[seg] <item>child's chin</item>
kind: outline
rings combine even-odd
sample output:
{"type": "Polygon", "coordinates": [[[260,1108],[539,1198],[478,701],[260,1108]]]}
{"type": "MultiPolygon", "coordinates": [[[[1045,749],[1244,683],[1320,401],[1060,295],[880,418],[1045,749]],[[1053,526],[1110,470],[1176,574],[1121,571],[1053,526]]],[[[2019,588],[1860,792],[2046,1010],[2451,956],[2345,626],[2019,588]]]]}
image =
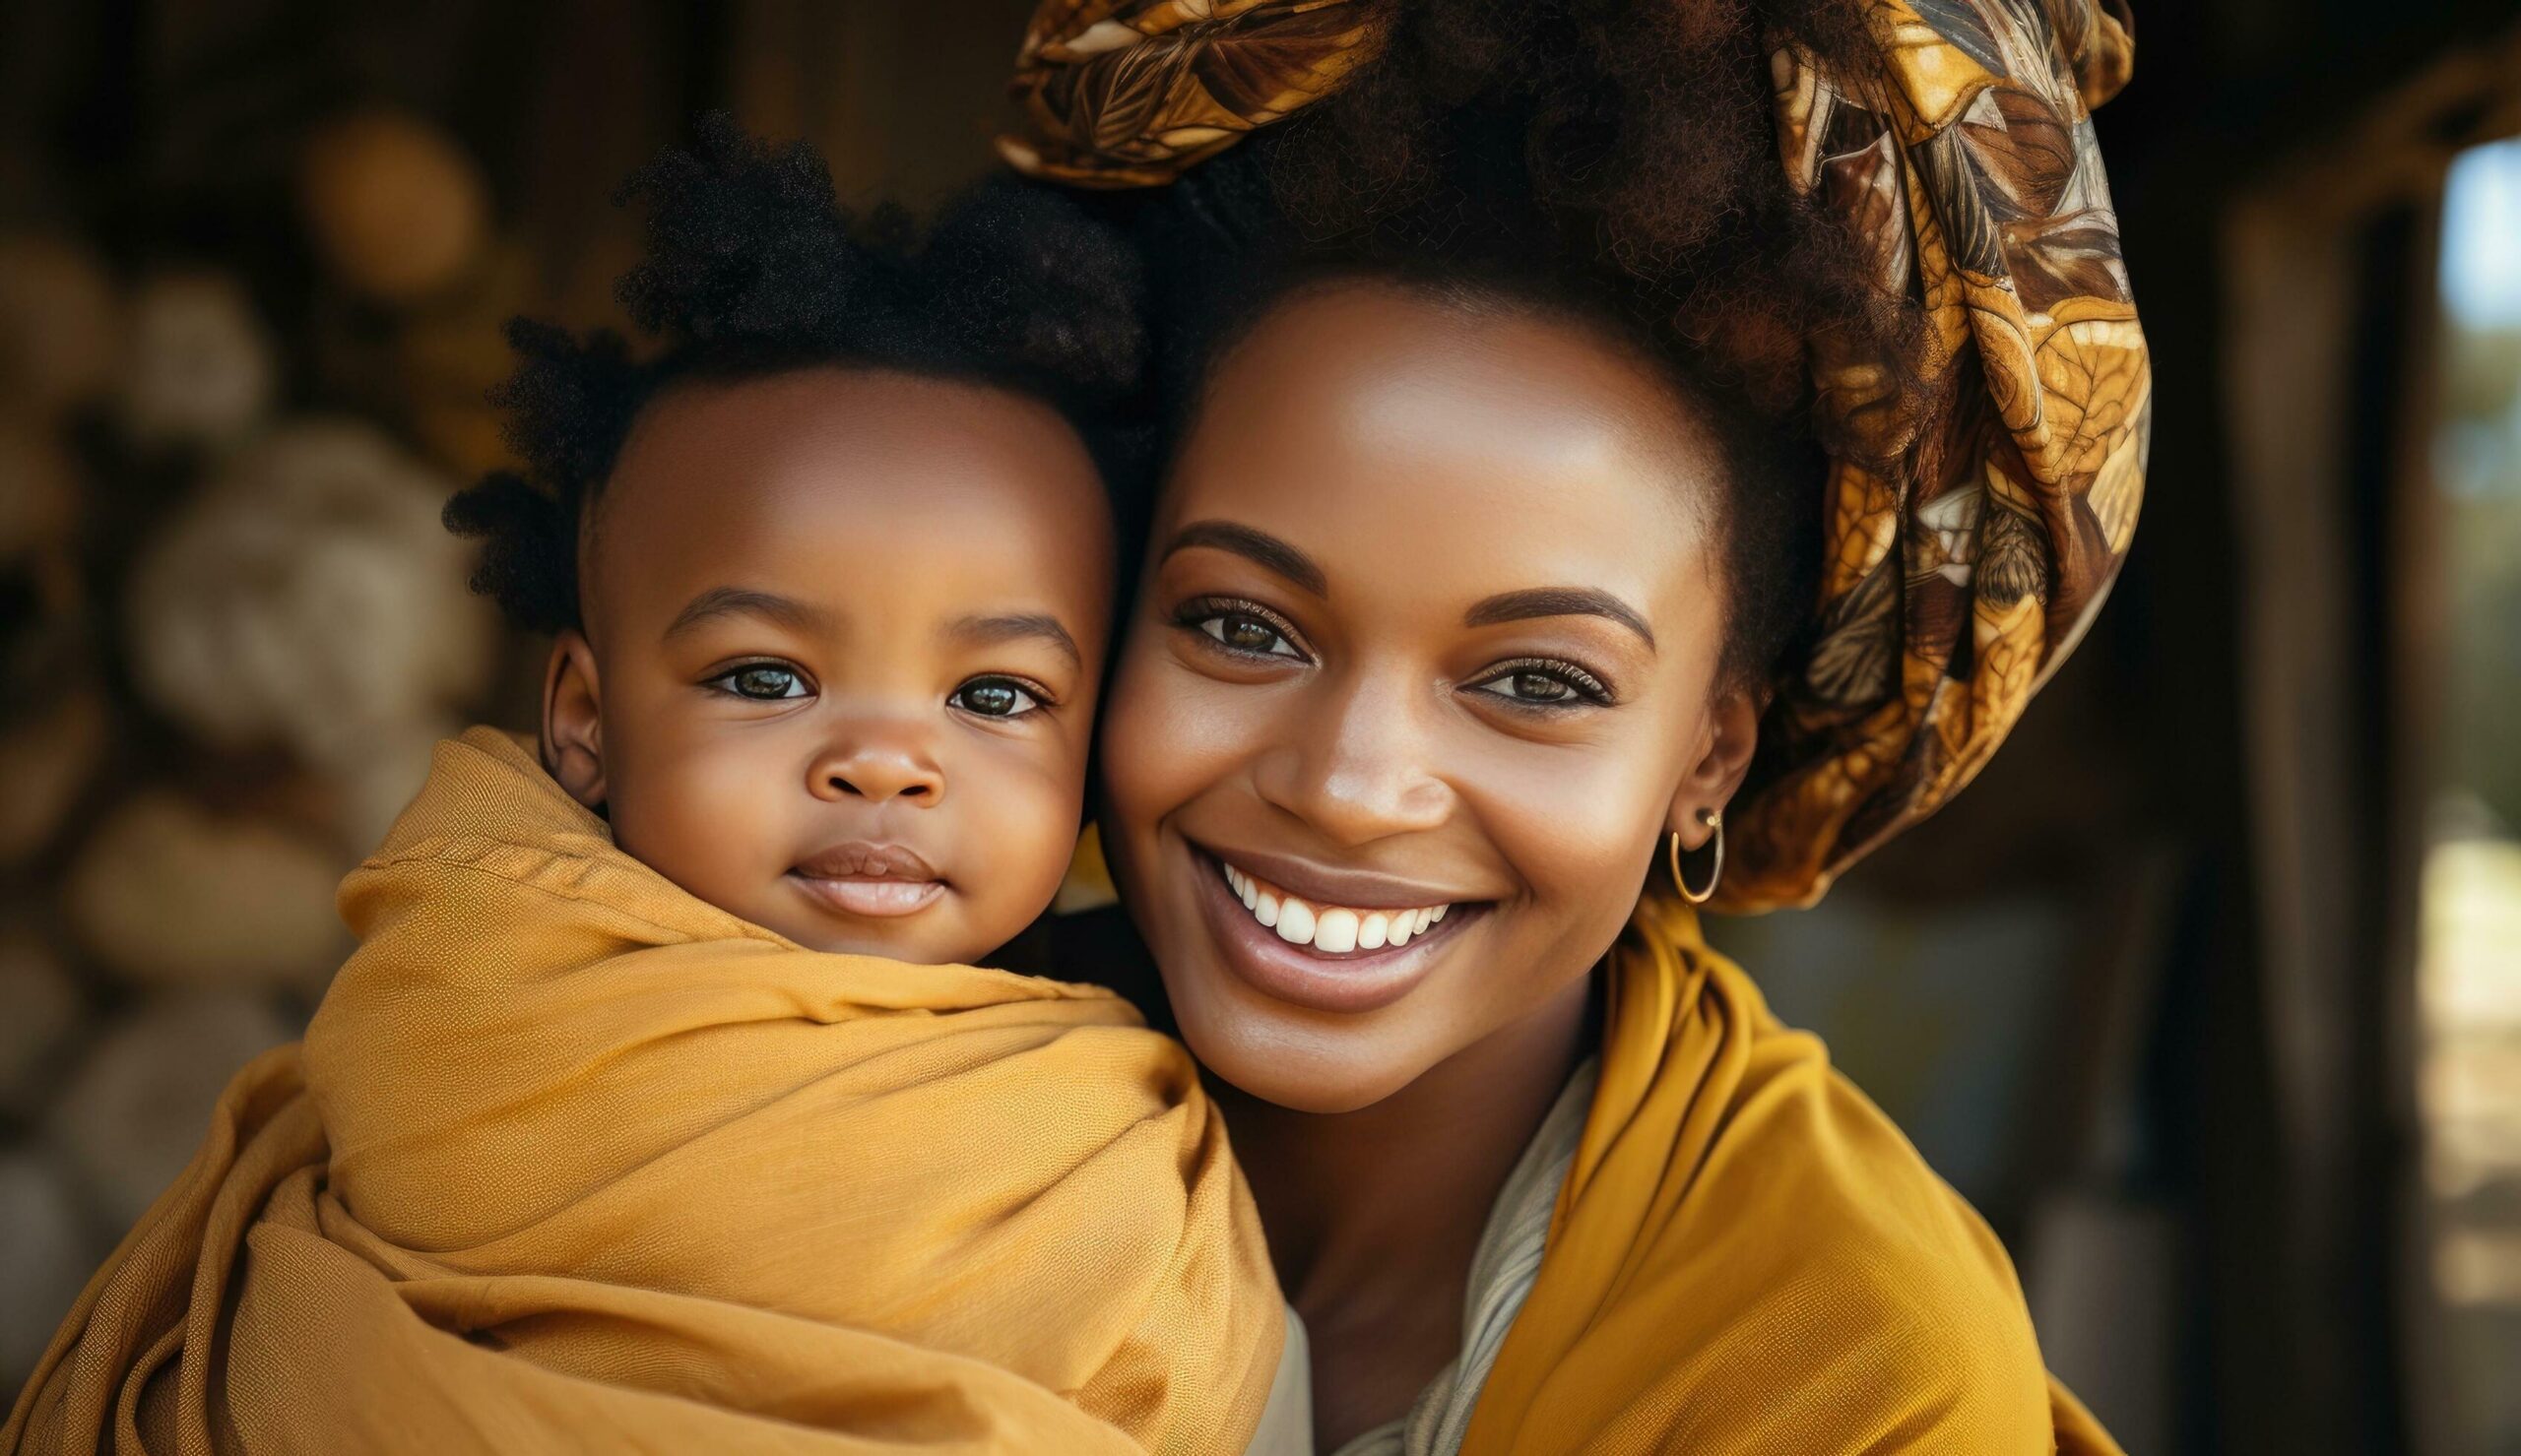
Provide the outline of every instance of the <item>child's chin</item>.
{"type": "Polygon", "coordinates": [[[873,957],[912,963],[940,965],[975,962],[996,943],[974,946],[969,935],[958,933],[935,908],[918,916],[855,925],[838,925],[828,922],[768,926],[807,948],[825,953],[873,957]]]}
{"type": "Polygon", "coordinates": [[[811,949],[832,954],[865,956],[925,963],[937,960],[925,948],[925,937],[910,932],[907,927],[890,930],[858,930],[836,931],[826,926],[801,933],[787,931],[791,938],[811,949]]]}

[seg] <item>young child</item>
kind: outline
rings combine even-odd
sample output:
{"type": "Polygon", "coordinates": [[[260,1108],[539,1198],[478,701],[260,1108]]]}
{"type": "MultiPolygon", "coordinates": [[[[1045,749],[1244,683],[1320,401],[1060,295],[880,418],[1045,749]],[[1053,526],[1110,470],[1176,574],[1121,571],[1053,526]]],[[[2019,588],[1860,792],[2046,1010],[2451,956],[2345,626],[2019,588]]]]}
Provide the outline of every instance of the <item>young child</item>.
{"type": "Polygon", "coordinates": [[[0,1435],[0,1451],[90,1449],[126,1413],[152,1448],[317,1450],[1232,1450],[1303,1415],[1269,1403],[1283,1315],[1250,1205],[1189,1058],[1106,992],[975,967],[1047,908],[1077,843],[1090,730],[1121,568],[1105,481],[1130,479],[1124,412],[1142,355],[1131,258],[1064,200],[1011,183],[982,188],[919,242],[897,219],[856,235],[809,151],[761,151],[721,117],[630,184],[654,209],[648,255],[620,285],[629,315],[664,348],[637,360],[619,340],[519,325],[520,368],[504,394],[529,475],[493,477],[450,505],[448,523],[487,544],[478,583],[525,626],[555,632],[535,744],[483,728],[440,746],[429,785],[341,897],[359,941],[299,1047],[267,1054],[229,1088],[205,1150],[91,1285],[0,1435]]]}

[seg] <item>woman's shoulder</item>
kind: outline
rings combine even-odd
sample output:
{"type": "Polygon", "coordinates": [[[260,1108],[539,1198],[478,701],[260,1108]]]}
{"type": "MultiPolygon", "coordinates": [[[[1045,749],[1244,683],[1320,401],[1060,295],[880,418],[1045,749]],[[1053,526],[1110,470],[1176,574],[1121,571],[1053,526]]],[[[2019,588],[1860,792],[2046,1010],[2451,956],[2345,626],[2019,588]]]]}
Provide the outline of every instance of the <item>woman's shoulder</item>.
{"type": "Polygon", "coordinates": [[[1812,1452],[2053,1451],[2056,1435],[2046,1376],[2015,1272],[1994,1234],[1869,1101],[1832,1067],[1820,1041],[1778,1024],[1745,974],[1712,956],[1660,983],[1657,1007],[1612,1029],[1597,1100],[1537,1285],[1500,1372],[1521,1412],[1497,1418],[1520,1430],[1592,1429],[1625,1448],[1812,1452]]]}
{"type": "Polygon", "coordinates": [[[2016,1273],[2001,1243],[1977,1213],[1937,1174],[1886,1115],[1833,1065],[1820,1040],[1777,1023],[1744,974],[1728,965],[1715,969],[1704,990],[1744,1036],[1734,1078],[1710,1078],[1721,1105],[1700,1109],[1720,1128],[1700,1149],[1682,1229],[1658,1241],[1708,1316],[1693,1333],[1714,1368],[1764,1368],[1781,1377],[1761,1395],[1779,1430],[1846,1430],[1849,1449],[1876,1449],[1872,1438],[1895,1430],[1916,1432],[1918,1449],[2042,1450],[2052,1441],[2047,1378],[2016,1273]]]}
{"type": "Polygon", "coordinates": [[[1834,1235],[1810,1257],[1863,1258],[1900,1282],[1929,1281],[1955,1293],[1975,1292],[2013,1308],[2021,1305],[2020,1289],[2002,1245],[1972,1208],[1929,1165],[1891,1119],[1834,1065],[1820,1038],[1781,1024],[1770,1013],[1743,972],[1724,965],[1710,976],[1705,995],[1726,1003],[1725,1015],[1738,1019],[1743,1045],[1733,1077],[1711,1076],[1706,1092],[1720,1100],[1720,1130],[1704,1149],[1699,1172],[1721,1207],[1751,1206],[1805,1229],[1834,1235]]]}

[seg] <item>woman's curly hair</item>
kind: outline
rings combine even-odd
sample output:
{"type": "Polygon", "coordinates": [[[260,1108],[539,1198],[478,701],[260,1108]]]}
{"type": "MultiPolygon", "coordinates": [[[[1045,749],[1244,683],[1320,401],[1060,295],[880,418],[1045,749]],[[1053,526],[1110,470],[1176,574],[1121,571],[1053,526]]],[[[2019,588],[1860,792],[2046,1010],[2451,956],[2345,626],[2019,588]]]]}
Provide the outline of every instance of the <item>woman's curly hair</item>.
{"type": "Polygon", "coordinates": [[[1393,8],[1388,48],[1335,94],[1194,170],[1137,207],[1167,330],[1163,378],[1178,419],[1195,410],[1205,373],[1260,310],[1312,278],[1356,272],[1560,309],[1648,350],[1714,431],[1730,469],[1717,523],[1731,585],[1725,665],[1738,681],[1761,677],[1805,624],[1817,580],[1822,463],[1816,441],[1806,352],[1812,339],[1837,332],[1898,358],[1922,322],[1913,306],[1879,289],[1854,238],[1787,182],[1772,118],[1772,53],[1788,40],[1856,73],[1871,64],[1860,14],[1842,0],[1423,0],[1393,8]]]}
{"type": "Polygon", "coordinates": [[[692,380],[730,381],[826,365],[889,369],[992,384],[1050,403],[1077,428],[1116,495],[1137,489],[1151,433],[1135,406],[1149,356],[1138,256],[1130,239],[1058,190],[1004,178],[984,183],[952,202],[924,233],[895,208],[860,220],[838,206],[826,165],[808,144],[762,145],[723,113],[703,118],[690,149],[669,151],[625,182],[616,201],[648,205],[645,257],[617,283],[617,297],[630,321],[662,347],[642,359],[612,330],[581,336],[522,318],[508,328],[518,365],[490,398],[510,414],[505,434],[525,472],[493,474],[448,502],[447,529],[484,541],[473,584],[524,629],[549,632],[578,625],[578,530],[641,411],[664,391],[692,380]]]}

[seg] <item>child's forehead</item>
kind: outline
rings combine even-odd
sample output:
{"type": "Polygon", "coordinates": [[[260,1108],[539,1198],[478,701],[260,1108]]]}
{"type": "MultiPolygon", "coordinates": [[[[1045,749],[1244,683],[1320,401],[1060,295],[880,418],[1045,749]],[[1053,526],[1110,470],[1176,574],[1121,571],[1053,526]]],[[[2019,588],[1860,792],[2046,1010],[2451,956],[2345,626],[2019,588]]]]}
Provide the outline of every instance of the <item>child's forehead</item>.
{"type": "Polygon", "coordinates": [[[993,384],[873,368],[830,365],[731,380],[700,378],[671,385],[641,411],[620,451],[606,491],[662,477],[681,484],[697,473],[723,488],[830,487],[880,491],[887,479],[908,483],[961,480],[1021,496],[1059,496],[1095,483],[1092,465],[1073,427],[1047,403],[993,384]]]}
{"type": "Polygon", "coordinates": [[[643,411],[603,492],[586,544],[592,582],[605,597],[673,595],[696,582],[768,581],[841,601],[886,592],[923,599],[985,590],[998,597],[1104,597],[1113,572],[1111,507],[1091,460],[1071,426],[1045,404],[990,386],[878,371],[830,368],[679,387],[643,411]]]}

